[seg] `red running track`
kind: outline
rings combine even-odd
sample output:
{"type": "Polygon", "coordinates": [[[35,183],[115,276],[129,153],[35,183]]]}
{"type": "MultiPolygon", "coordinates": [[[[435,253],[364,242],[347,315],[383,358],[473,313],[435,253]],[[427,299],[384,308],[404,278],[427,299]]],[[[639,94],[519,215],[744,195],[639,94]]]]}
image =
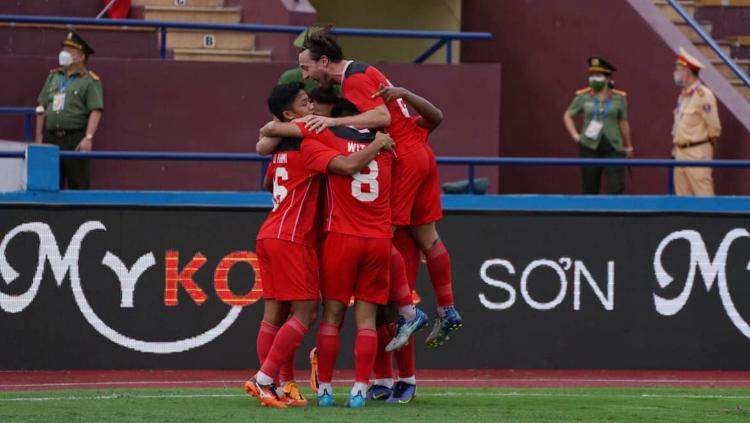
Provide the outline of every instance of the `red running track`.
{"type": "MultiPolygon", "coordinates": [[[[726,388],[750,388],[750,371],[673,371],[651,370],[503,370],[489,369],[459,370],[434,369],[418,371],[419,386],[432,387],[467,387],[471,388],[490,387],[524,388],[591,387],[703,387],[726,388]]],[[[202,388],[213,387],[241,389],[243,383],[252,373],[248,370],[76,370],[72,371],[0,371],[0,391],[22,391],[76,389],[151,388],[202,388]]],[[[336,371],[334,382],[349,384],[353,378],[353,371],[336,371]]],[[[298,382],[307,381],[307,371],[300,369],[297,373],[298,382]]]]}

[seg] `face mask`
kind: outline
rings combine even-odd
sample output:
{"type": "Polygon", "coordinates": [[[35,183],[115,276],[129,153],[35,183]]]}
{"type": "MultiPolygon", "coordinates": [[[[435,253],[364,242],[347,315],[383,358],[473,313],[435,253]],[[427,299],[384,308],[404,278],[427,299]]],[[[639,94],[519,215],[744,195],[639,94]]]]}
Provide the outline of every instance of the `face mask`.
{"type": "Polygon", "coordinates": [[[71,65],[73,62],[73,58],[71,54],[66,51],[61,51],[58,58],[59,60],[59,65],[65,67],[71,65]]]}
{"type": "Polygon", "coordinates": [[[606,83],[606,78],[601,76],[592,76],[590,77],[589,78],[589,86],[596,91],[601,91],[604,87],[606,83]]]}
{"type": "Polygon", "coordinates": [[[678,87],[682,88],[684,84],[680,75],[676,73],[674,74],[673,75],[673,79],[675,83],[678,87]]]}

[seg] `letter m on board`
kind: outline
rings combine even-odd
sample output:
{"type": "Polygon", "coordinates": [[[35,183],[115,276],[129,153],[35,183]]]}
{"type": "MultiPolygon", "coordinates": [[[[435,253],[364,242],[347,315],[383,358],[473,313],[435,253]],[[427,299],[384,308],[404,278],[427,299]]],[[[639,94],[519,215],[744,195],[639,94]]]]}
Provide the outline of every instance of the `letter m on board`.
{"type": "Polygon", "coordinates": [[[167,251],[165,258],[165,291],[164,302],[166,306],[178,306],[178,285],[181,285],[197,305],[201,305],[207,300],[207,294],[193,281],[193,276],[202,266],[206,262],[206,258],[200,252],[196,253],[190,262],[180,271],[179,266],[179,251],[167,251]]]}

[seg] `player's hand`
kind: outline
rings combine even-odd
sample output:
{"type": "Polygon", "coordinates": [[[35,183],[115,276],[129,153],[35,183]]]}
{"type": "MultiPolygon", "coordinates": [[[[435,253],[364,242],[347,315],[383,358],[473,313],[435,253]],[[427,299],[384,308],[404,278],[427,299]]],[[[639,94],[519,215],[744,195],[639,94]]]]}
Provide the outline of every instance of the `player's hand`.
{"type": "Polygon", "coordinates": [[[92,149],[92,140],[89,138],[83,138],[76,147],[74,151],[81,152],[90,152],[92,149]]]}
{"type": "Polygon", "coordinates": [[[389,151],[394,151],[395,147],[395,143],[391,137],[387,134],[379,131],[376,135],[375,140],[381,144],[381,148],[379,149],[389,151]]]}
{"type": "Polygon", "coordinates": [[[306,129],[312,132],[319,133],[325,129],[329,127],[336,126],[336,122],[334,118],[326,117],[322,116],[312,115],[308,121],[305,124],[306,129]]]}
{"type": "Polygon", "coordinates": [[[402,98],[410,92],[404,88],[400,87],[387,87],[382,84],[379,85],[379,90],[370,97],[374,98],[380,96],[387,103],[393,100],[402,98]]]}
{"type": "Polygon", "coordinates": [[[311,114],[306,116],[297,118],[292,120],[291,122],[296,123],[306,123],[310,121],[310,119],[315,115],[311,114]]]}

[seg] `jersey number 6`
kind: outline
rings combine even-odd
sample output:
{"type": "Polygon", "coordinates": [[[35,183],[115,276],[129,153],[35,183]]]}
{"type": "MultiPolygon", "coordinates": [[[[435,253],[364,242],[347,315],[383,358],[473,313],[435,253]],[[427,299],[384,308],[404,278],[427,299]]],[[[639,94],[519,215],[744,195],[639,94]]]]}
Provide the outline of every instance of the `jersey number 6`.
{"type": "Polygon", "coordinates": [[[273,182],[273,211],[275,211],[288,194],[288,190],[284,186],[280,184],[280,181],[287,181],[289,177],[287,169],[283,167],[277,167],[275,171],[273,182]]]}

